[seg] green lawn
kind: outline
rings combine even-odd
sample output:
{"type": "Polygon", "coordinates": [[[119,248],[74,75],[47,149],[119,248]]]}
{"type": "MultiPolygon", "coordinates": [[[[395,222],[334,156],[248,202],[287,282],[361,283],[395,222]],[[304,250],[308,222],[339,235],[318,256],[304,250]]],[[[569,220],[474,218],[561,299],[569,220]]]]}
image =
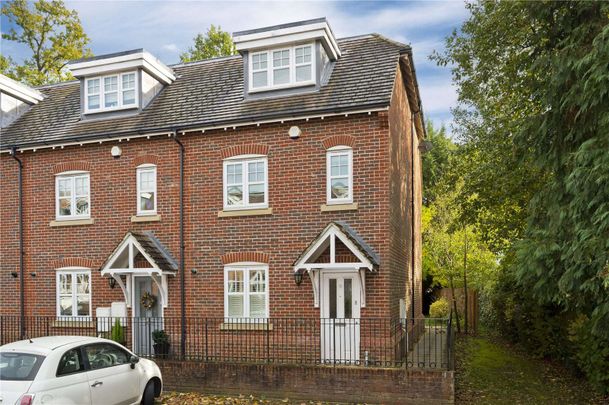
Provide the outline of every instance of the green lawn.
{"type": "Polygon", "coordinates": [[[520,350],[498,339],[484,335],[476,337],[457,337],[457,348],[456,400],[457,404],[577,404],[605,404],[609,403],[595,395],[585,381],[575,377],[572,373],[553,363],[530,357],[520,350]]]}

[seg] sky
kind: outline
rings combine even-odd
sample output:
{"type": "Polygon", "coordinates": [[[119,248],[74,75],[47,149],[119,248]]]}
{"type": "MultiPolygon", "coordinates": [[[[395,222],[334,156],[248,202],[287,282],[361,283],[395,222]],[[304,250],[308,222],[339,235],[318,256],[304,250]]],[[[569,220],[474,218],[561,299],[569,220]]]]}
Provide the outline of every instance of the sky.
{"type": "MultiPolygon", "coordinates": [[[[188,49],[197,33],[206,31],[211,24],[218,25],[225,31],[231,32],[326,16],[337,38],[377,32],[391,39],[412,45],[425,117],[438,125],[446,125],[450,134],[451,110],[457,99],[456,90],[451,84],[450,68],[438,66],[428,58],[434,50],[439,51],[443,49],[444,39],[467,18],[464,0],[446,1],[286,1],[277,2],[257,1],[164,1],[150,0],[130,1],[90,0],[66,1],[67,6],[78,11],[85,31],[91,40],[89,46],[95,55],[139,48],[144,48],[168,65],[179,62],[179,54],[188,49]]],[[[9,55],[18,61],[27,56],[27,48],[12,43],[3,39],[0,45],[2,54],[9,55]]],[[[1,22],[1,30],[5,32],[8,23],[3,15],[1,22]]]]}

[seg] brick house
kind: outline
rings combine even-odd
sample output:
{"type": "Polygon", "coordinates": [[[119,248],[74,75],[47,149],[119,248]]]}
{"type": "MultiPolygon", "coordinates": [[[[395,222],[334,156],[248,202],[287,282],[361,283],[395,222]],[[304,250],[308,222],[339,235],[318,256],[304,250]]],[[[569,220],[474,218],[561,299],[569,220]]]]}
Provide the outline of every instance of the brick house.
{"type": "MultiPolygon", "coordinates": [[[[239,55],[168,66],[141,49],[70,62],[68,67],[77,80],[33,89],[1,77],[2,129],[0,143],[0,261],[3,292],[0,296],[0,314],[19,317],[46,316],[62,322],[52,323],[53,334],[62,328],[99,328],[93,318],[108,316],[156,319],[160,326],[171,331],[172,344],[186,351],[194,336],[184,325],[194,319],[219,319],[213,333],[238,330],[254,336],[258,325],[278,330],[286,319],[343,319],[317,331],[316,357],[358,361],[364,354],[364,320],[421,317],[421,167],[419,147],[425,131],[411,48],[376,34],[336,39],[325,18],[234,33],[239,55]]],[[[132,324],[133,346],[145,352],[150,333],[132,324]]]]}

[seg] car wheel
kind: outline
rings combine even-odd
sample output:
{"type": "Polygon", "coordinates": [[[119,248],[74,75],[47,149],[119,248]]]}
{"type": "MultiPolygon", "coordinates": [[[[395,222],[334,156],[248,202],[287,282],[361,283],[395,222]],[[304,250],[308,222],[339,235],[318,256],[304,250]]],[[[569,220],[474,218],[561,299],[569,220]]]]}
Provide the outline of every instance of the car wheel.
{"type": "Polygon", "coordinates": [[[154,399],[154,383],[151,381],[149,381],[146,386],[143,394],[141,404],[144,405],[153,405],[155,400],[154,399]]]}

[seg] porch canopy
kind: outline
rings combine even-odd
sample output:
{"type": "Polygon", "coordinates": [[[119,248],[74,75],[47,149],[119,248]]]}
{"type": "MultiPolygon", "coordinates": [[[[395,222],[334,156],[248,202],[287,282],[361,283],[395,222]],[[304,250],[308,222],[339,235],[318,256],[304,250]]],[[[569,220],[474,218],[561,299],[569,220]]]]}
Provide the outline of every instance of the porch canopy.
{"type": "Polygon", "coordinates": [[[294,263],[294,272],[307,272],[312,281],[315,307],[319,307],[320,271],[328,270],[337,271],[345,270],[358,271],[362,288],[361,306],[365,308],[365,271],[377,272],[380,263],[380,259],[377,253],[344,221],[334,221],[329,223],[304,251],[294,263]]]}
{"type": "Polygon", "coordinates": [[[179,268],[176,261],[152,232],[129,231],[110,256],[101,267],[101,275],[114,278],[123,292],[127,306],[132,307],[132,275],[147,275],[158,285],[163,307],[167,307],[168,301],[167,276],[174,276],[179,268]],[[126,276],[124,281],[122,275],[126,276]]]}

